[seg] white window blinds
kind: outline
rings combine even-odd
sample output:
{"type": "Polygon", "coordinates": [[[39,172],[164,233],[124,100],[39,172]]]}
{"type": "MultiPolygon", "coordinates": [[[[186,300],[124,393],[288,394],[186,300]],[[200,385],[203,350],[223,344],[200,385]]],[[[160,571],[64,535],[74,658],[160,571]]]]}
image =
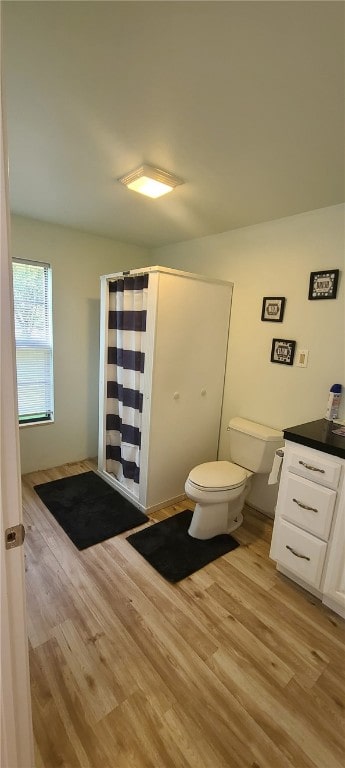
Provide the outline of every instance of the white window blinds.
{"type": "Polygon", "coordinates": [[[13,260],[13,282],[17,373],[19,423],[26,423],[51,420],[53,416],[53,375],[51,297],[51,270],[48,264],[19,260],[13,260]]]}

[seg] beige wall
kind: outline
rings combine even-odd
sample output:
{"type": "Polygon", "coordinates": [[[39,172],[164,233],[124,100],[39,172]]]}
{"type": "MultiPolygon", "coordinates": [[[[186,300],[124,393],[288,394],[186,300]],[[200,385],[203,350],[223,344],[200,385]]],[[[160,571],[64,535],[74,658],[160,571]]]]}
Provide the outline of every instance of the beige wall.
{"type": "MultiPolygon", "coordinates": [[[[98,422],[99,276],[106,273],[156,264],[204,274],[233,282],[234,287],[220,449],[221,458],[227,455],[227,424],[232,415],[240,415],[279,428],[323,417],[329,388],[335,382],[345,383],[344,352],[344,206],[335,206],[284,219],[154,250],[149,254],[147,250],[68,229],[14,216],[12,220],[12,255],[51,262],[53,269],[55,396],[56,420],[54,424],[20,428],[22,471],[26,472],[96,455],[98,422]],[[309,271],[328,267],[342,270],[336,301],[308,301],[309,271]],[[309,349],[308,368],[286,367],[269,362],[272,337],[296,339],[298,348],[309,349]],[[261,322],[262,296],[286,296],[284,323],[261,322]]],[[[272,507],[275,492],[265,486],[264,496],[268,495],[268,507],[272,507]]],[[[345,394],[340,415],[344,415],[345,394]]]]}
{"type": "Polygon", "coordinates": [[[145,249],[61,227],[19,217],[14,215],[11,220],[11,251],[13,257],[49,262],[52,267],[53,287],[54,374],[55,396],[55,420],[53,424],[20,427],[21,464],[23,473],[97,455],[98,425],[99,326],[99,275],[147,265],[148,257],[145,249]]]}
{"type": "MultiPolygon", "coordinates": [[[[329,388],[334,383],[345,383],[344,356],[344,206],[340,205],[295,216],[155,250],[153,255],[155,263],[228,280],[234,283],[220,449],[221,459],[227,456],[227,423],[232,416],[239,415],[279,429],[324,417],[329,388]],[[328,268],[339,268],[341,272],[337,300],[308,301],[309,272],[328,268]],[[309,350],[308,368],[288,367],[270,362],[271,343],[274,336],[296,340],[298,348],[309,350]],[[282,323],[260,321],[263,296],[286,296],[285,318],[282,323]]],[[[274,502],[274,492],[265,485],[265,497],[274,502]]],[[[344,415],[345,391],[340,414],[344,415]]]]}

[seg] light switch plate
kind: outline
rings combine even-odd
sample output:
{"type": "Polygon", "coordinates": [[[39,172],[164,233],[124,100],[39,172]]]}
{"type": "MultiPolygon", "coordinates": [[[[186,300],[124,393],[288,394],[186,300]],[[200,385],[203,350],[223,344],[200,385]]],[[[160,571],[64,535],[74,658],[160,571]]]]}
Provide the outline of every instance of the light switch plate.
{"type": "Polygon", "coordinates": [[[308,361],[309,350],[298,350],[297,353],[296,365],[300,367],[307,367],[308,361]]]}

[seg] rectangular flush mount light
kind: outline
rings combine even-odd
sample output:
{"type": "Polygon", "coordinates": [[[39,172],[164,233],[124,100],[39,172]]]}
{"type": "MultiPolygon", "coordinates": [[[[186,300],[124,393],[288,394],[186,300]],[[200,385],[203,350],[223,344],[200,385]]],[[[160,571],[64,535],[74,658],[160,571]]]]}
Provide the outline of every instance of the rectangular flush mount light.
{"type": "Polygon", "coordinates": [[[143,164],[142,166],[120,178],[119,181],[130,189],[152,198],[157,198],[168,193],[175,187],[184,183],[181,179],[165,171],[143,164]]]}

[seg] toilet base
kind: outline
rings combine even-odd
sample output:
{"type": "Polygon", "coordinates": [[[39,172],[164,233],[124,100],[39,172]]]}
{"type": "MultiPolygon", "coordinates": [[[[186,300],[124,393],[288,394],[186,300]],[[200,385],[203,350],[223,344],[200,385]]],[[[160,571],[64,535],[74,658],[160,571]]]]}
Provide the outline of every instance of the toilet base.
{"type": "Polygon", "coordinates": [[[192,537],[200,540],[204,540],[212,538],[217,535],[226,533],[229,534],[236,530],[243,522],[243,515],[239,510],[235,517],[231,516],[231,520],[229,522],[229,504],[225,502],[220,504],[202,505],[196,504],[190,526],[187,533],[192,537]]]}
{"type": "Polygon", "coordinates": [[[227,533],[231,533],[241,526],[243,522],[243,515],[240,511],[240,513],[238,513],[236,517],[233,521],[230,527],[228,528],[227,533]]]}

